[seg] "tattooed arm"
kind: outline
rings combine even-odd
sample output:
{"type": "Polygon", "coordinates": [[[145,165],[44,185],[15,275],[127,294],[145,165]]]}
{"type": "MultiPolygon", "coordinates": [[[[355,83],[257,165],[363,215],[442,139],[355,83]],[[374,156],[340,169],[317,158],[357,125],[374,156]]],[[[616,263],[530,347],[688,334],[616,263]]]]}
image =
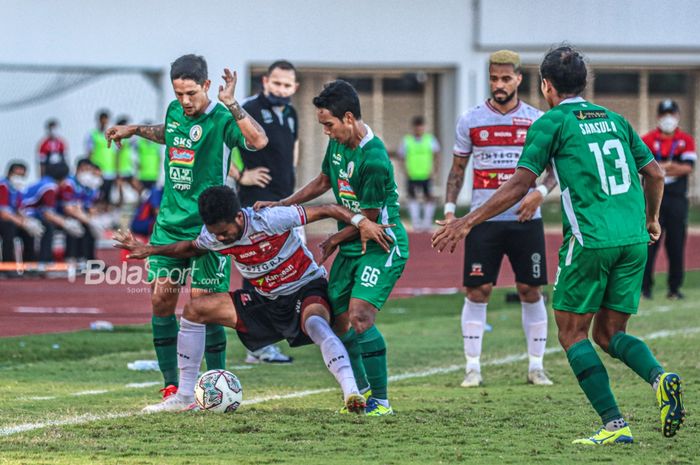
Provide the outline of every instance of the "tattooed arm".
{"type": "Polygon", "coordinates": [[[237,72],[232,72],[226,67],[223,77],[225,85],[219,85],[219,91],[218,98],[229,110],[237,122],[240,129],[245,139],[246,145],[250,148],[258,150],[263,148],[268,144],[268,139],[264,130],[258,122],[249,115],[235,99],[234,95],[235,87],[237,80],[237,72]]]}
{"type": "Polygon", "coordinates": [[[130,125],[112,126],[105,131],[105,137],[109,147],[113,141],[120,148],[122,139],[130,138],[135,135],[142,137],[161,144],[165,144],[164,127],[163,123],[158,125],[130,125]]]}
{"type": "MultiPolygon", "coordinates": [[[[453,163],[448,176],[445,200],[446,204],[455,204],[464,182],[465,172],[469,159],[469,155],[465,156],[461,155],[453,157],[453,163]]],[[[449,221],[455,218],[454,212],[449,212],[445,214],[445,220],[449,221]]]]}

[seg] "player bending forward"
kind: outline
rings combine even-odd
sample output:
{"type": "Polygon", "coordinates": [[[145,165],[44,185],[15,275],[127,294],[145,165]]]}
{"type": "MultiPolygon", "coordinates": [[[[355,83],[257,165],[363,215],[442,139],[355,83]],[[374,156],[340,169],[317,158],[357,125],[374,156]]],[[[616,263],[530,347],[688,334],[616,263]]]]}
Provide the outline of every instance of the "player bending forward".
{"type": "Polygon", "coordinates": [[[587,101],[581,97],[586,85],[587,71],[583,55],[568,46],[562,46],[547,53],[540,67],[542,93],[551,109],[531,126],[515,174],[483,205],[466,216],[450,222],[434,234],[432,244],[440,251],[449,246],[453,252],[458,242],[469,234],[474,226],[507,209],[521,199],[550,162],[555,170],[562,190],[564,242],[559,253],[559,264],[553,290],[553,305],[559,340],[581,388],[602,420],[603,427],[590,437],[574,440],[576,444],[595,445],[633,442],[631,431],[623,417],[611,389],[607,371],[588,337],[591,325],[593,339],[603,350],[629,367],[654,389],[660,407],[662,432],[667,437],[675,436],[684,416],[680,376],[665,371],[644,342],[626,333],[627,320],[637,312],[648,242],[656,242],[660,236],[659,210],[663,188],[663,174],[650,151],[623,117],[605,108],[587,101]],[[643,186],[637,173],[644,179],[643,186]]]}
{"type": "MultiPolygon", "coordinates": [[[[222,324],[235,329],[246,348],[253,351],[284,339],[293,347],[314,343],[320,347],[325,364],[341,386],[348,411],[364,413],[365,399],[359,392],[345,347],[330,327],[331,312],[327,294],[326,270],[318,265],[293,229],[328,217],[350,224],[354,214],[341,206],[331,205],[304,207],[298,206],[267,208],[256,212],[249,208],[241,209],[235,191],[223,185],[206,189],[199,198],[199,213],[205,225],[195,241],[181,241],[166,245],[153,245],[140,243],[128,232],[115,234],[116,247],[131,251],[129,257],[142,259],[152,255],[186,258],[204,254],[211,251],[230,256],[241,274],[255,289],[254,293],[243,290],[210,294],[191,301],[185,306],[177,342],[179,375],[179,388],[177,394],[144,409],[146,413],[189,410],[194,406],[194,388],[204,353],[205,324],[212,323],[222,324]]],[[[371,239],[388,251],[390,238],[384,234],[385,226],[357,218],[356,222],[364,244],[371,239]]]]}

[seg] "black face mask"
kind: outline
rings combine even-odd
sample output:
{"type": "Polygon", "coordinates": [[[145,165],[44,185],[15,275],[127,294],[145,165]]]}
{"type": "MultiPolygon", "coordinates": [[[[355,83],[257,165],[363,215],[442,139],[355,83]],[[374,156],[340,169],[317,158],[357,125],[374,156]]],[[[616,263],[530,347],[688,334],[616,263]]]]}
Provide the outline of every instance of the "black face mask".
{"type": "Polygon", "coordinates": [[[270,94],[266,95],[266,98],[271,105],[274,106],[285,106],[289,104],[292,98],[288,97],[282,97],[276,96],[270,93],[270,94]]]}

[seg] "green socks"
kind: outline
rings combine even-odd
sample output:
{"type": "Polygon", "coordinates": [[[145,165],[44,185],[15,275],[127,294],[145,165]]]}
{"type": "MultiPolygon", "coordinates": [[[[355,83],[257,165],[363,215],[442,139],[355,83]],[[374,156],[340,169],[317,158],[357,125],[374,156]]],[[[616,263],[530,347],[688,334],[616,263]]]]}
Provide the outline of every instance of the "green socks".
{"type": "Polygon", "coordinates": [[[387,390],[388,380],[386,349],[385,340],[377,327],[373,326],[359,336],[358,340],[362,354],[362,359],[372,391],[372,398],[388,400],[387,390]]]}
{"type": "Polygon", "coordinates": [[[165,386],[172,385],[178,386],[177,346],[178,325],[175,315],[165,317],[152,316],[152,323],[153,342],[160,370],[162,372],[165,386]]]}
{"type": "Polygon", "coordinates": [[[659,374],[665,373],[660,364],[655,358],[648,347],[643,341],[623,332],[617,332],[611,339],[608,349],[608,353],[613,357],[618,359],[630,368],[642,378],[650,384],[652,384],[659,374]]]}
{"type": "Polygon", "coordinates": [[[353,328],[351,328],[348,332],[339,337],[345,346],[349,356],[351,365],[359,391],[362,392],[366,391],[370,386],[367,377],[362,359],[362,353],[358,341],[358,337],[353,328]]]}
{"type": "Polygon", "coordinates": [[[225,330],[222,325],[212,324],[206,324],[205,356],[207,370],[218,369],[225,370],[227,340],[225,330]]]}
{"type": "Polygon", "coordinates": [[[587,338],[572,345],[567,352],[567,357],[570,365],[579,382],[581,388],[596,411],[600,416],[604,425],[611,421],[622,417],[622,416],[610,387],[608,374],[602,362],[591,343],[587,338]]]}

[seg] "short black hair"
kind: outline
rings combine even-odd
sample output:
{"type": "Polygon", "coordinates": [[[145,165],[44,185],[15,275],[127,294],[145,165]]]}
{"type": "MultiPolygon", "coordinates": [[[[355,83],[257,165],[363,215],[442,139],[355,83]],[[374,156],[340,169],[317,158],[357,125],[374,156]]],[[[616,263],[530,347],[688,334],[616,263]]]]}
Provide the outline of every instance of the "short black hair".
{"type": "Polygon", "coordinates": [[[172,82],[177,79],[191,80],[202,86],[208,78],[208,72],[207,63],[203,56],[192,54],[188,54],[180,57],[171,64],[170,77],[172,82]]]}
{"type": "Polygon", "coordinates": [[[277,60],[270,65],[267,70],[267,75],[269,76],[273,70],[277,69],[286,70],[290,70],[294,72],[296,78],[297,71],[294,65],[290,62],[286,60],[277,60]]]}
{"type": "Polygon", "coordinates": [[[81,158],[77,161],[76,166],[76,170],[80,170],[83,166],[93,167],[97,167],[96,166],[90,159],[85,157],[86,158],[81,158]]]}
{"type": "Polygon", "coordinates": [[[64,162],[59,162],[61,163],[47,164],[45,174],[57,181],[61,181],[67,177],[69,173],[69,169],[68,165],[64,162]]]}
{"type": "Polygon", "coordinates": [[[207,189],[200,194],[198,201],[199,214],[205,225],[214,225],[221,222],[232,223],[241,209],[239,200],[235,191],[229,187],[225,186],[214,186],[207,189]]]}
{"type": "Polygon", "coordinates": [[[25,174],[27,170],[27,166],[24,162],[20,161],[13,161],[9,163],[7,171],[7,175],[9,176],[15,169],[20,168],[24,169],[25,174]]]}
{"type": "Polygon", "coordinates": [[[58,126],[58,120],[52,118],[52,119],[47,120],[45,124],[46,129],[51,129],[57,126],[58,126]]]}
{"type": "Polygon", "coordinates": [[[129,120],[129,117],[125,115],[122,115],[118,117],[116,124],[119,125],[124,125],[128,124],[129,120]]]}
{"type": "Polygon", "coordinates": [[[545,56],[540,66],[540,75],[542,79],[547,79],[554,87],[559,95],[580,95],[585,89],[587,82],[587,68],[583,54],[570,45],[566,44],[562,44],[556,48],[550,49],[545,56]]]}
{"type": "Polygon", "coordinates": [[[97,119],[99,120],[103,118],[110,118],[110,114],[109,110],[105,109],[100,109],[97,113],[97,119]]]}
{"type": "Polygon", "coordinates": [[[346,112],[350,112],[357,120],[361,119],[361,113],[359,97],[356,91],[352,85],[346,81],[339,79],[325,84],[323,89],[319,95],[313,99],[312,103],[318,108],[329,110],[332,115],[342,120],[346,112]]]}
{"type": "Polygon", "coordinates": [[[417,115],[419,116],[414,116],[412,119],[412,126],[416,127],[417,126],[424,126],[425,124],[425,120],[423,116],[417,115]]]}

